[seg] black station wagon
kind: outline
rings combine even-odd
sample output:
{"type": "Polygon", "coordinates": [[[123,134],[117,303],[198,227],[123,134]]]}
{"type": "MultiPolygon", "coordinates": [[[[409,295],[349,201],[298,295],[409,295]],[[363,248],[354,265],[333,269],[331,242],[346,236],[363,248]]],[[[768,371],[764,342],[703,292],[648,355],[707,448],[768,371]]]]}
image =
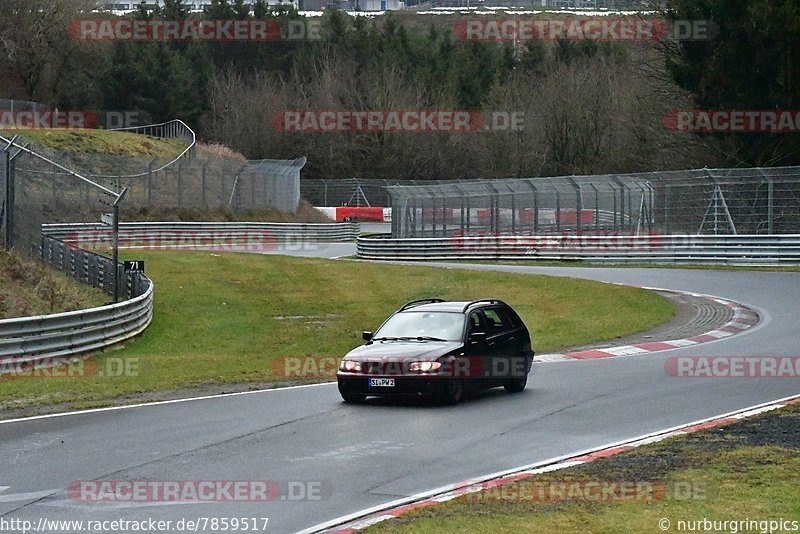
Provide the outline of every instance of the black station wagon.
{"type": "Polygon", "coordinates": [[[481,389],[503,386],[509,392],[519,392],[525,389],[534,354],[528,330],[516,312],[502,301],[489,299],[468,302],[424,299],[407,303],[385,321],[375,333],[363,332],[365,344],[349,352],[342,361],[337,372],[338,388],[346,403],[362,402],[368,396],[421,395],[433,397],[442,403],[453,404],[460,402],[466,389],[481,389]]]}

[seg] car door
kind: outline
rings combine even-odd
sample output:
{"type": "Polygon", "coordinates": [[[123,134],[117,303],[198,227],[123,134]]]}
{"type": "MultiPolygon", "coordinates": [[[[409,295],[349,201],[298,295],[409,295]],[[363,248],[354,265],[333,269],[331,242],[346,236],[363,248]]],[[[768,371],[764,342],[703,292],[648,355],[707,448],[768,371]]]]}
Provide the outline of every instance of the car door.
{"type": "Polygon", "coordinates": [[[488,336],[485,317],[482,310],[478,309],[469,313],[468,319],[464,352],[464,364],[459,367],[463,372],[458,373],[465,378],[475,383],[478,387],[482,387],[488,383],[488,378],[491,371],[493,360],[493,352],[490,348],[488,341],[488,336]],[[476,332],[486,333],[487,337],[477,341],[471,340],[470,335],[476,332]]]}
{"type": "Polygon", "coordinates": [[[492,384],[504,384],[511,376],[515,343],[515,334],[513,325],[499,307],[488,307],[483,310],[487,331],[487,348],[490,358],[492,384]]]}
{"type": "Polygon", "coordinates": [[[527,329],[520,318],[513,310],[508,307],[502,307],[497,310],[504,319],[504,322],[509,325],[508,345],[512,374],[515,377],[521,376],[521,374],[530,371],[530,367],[533,355],[530,338],[527,329]]]}

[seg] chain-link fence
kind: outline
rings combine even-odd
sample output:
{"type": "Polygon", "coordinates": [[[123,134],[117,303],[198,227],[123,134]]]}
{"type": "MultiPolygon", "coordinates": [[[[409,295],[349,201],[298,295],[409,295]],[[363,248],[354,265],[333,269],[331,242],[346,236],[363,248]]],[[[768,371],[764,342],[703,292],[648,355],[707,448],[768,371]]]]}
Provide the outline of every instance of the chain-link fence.
{"type": "Polygon", "coordinates": [[[3,243],[27,254],[37,255],[41,245],[41,224],[52,223],[109,221],[115,195],[128,189],[120,205],[121,220],[130,221],[144,215],[160,217],[182,209],[207,210],[247,210],[272,208],[287,212],[296,212],[300,202],[300,173],[306,159],[249,161],[227,157],[206,157],[167,159],[55,151],[37,146],[29,153],[19,148],[28,146],[17,138],[15,147],[4,142],[0,148],[0,227],[3,243]]]}
{"type": "Polygon", "coordinates": [[[458,183],[454,181],[441,182],[437,181],[413,180],[354,179],[331,179],[303,178],[300,183],[301,196],[314,206],[323,207],[351,206],[356,207],[389,207],[391,203],[391,197],[387,188],[391,186],[408,185],[420,185],[442,183],[458,183]]]}
{"type": "Polygon", "coordinates": [[[262,207],[272,207],[282,211],[295,213],[298,209],[301,195],[300,184],[300,173],[306,162],[306,158],[302,157],[294,160],[278,160],[266,159],[249,161],[246,166],[241,169],[234,192],[238,201],[237,208],[242,209],[254,209],[262,207]]]}
{"type": "Polygon", "coordinates": [[[391,200],[393,237],[444,237],[477,233],[529,235],[552,233],[604,234],[617,233],[636,235],[648,233],[669,234],[775,234],[800,233],[800,167],[778,168],[710,169],[617,175],[577,176],[495,180],[387,187],[391,200]]]}
{"type": "Polygon", "coordinates": [[[299,207],[300,195],[300,172],[305,162],[305,158],[294,160],[266,160],[250,161],[222,158],[182,158],[174,162],[157,158],[112,156],[106,155],[79,155],[72,153],[66,153],[59,156],[70,167],[84,170],[89,177],[129,188],[123,209],[129,213],[133,210],[148,209],[227,209],[231,210],[273,208],[281,211],[295,213],[299,207]]]}
{"type": "Polygon", "coordinates": [[[14,248],[23,253],[38,257],[42,241],[41,224],[48,222],[64,221],[71,219],[97,221],[108,218],[107,214],[112,213],[112,206],[123,189],[109,180],[92,180],[61,164],[58,153],[43,149],[25,150],[23,145],[11,145],[3,143],[0,159],[2,163],[2,180],[3,200],[1,209],[3,213],[2,224],[3,241],[6,248],[14,248]]]}

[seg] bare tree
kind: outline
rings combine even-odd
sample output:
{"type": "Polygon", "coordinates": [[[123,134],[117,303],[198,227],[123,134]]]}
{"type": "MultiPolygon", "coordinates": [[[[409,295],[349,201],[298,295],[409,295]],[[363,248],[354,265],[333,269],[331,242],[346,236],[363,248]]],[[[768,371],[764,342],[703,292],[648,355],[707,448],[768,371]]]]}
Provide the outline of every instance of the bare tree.
{"type": "Polygon", "coordinates": [[[59,79],[65,75],[64,69],[70,54],[74,53],[79,43],[71,41],[68,31],[71,22],[90,12],[96,6],[92,0],[2,0],[4,16],[0,20],[0,48],[6,56],[9,65],[23,83],[28,97],[47,100],[54,98],[59,79]]]}

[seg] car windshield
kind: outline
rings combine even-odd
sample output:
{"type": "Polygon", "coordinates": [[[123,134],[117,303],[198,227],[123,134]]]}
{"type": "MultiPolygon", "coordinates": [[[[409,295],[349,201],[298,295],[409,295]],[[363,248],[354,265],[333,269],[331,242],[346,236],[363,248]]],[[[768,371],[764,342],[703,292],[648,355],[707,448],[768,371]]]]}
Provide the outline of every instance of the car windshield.
{"type": "Polygon", "coordinates": [[[435,339],[447,341],[457,341],[461,339],[464,325],[464,315],[459,313],[445,312],[433,312],[412,311],[394,314],[374,335],[374,339],[383,338],[416,338],[435,339]]]}

